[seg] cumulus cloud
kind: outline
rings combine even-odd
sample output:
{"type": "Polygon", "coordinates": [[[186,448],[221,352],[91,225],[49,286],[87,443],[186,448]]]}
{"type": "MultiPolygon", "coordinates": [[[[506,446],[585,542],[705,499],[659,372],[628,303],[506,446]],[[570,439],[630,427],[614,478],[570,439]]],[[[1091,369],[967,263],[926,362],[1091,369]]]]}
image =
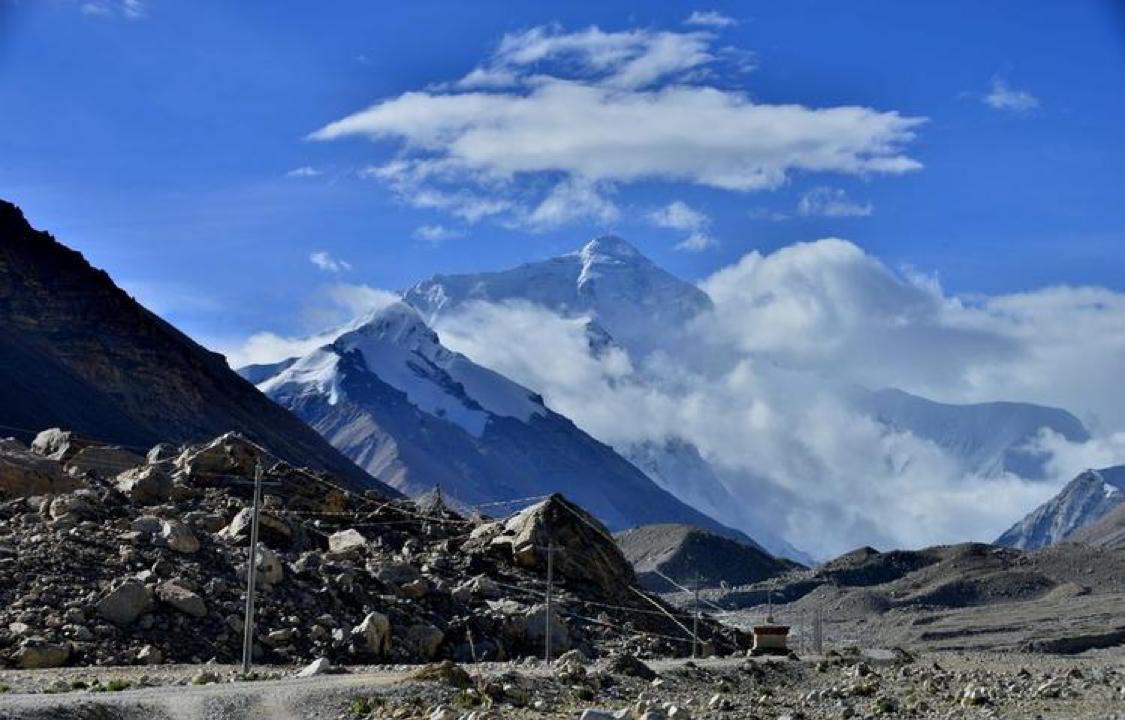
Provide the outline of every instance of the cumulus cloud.
{"type": "Polygon", "coordinates": [[[992,79],[991,91],[983,97],[983,102],[990,107],[997,110],[1020,112],[1026,112],[1038,108],[1040,104],[1038,98],[1028,92],[1012,88],[1004,78],[997,76],[992,79]]]}
{"type": "Polygon", "coordinates": [[[814,188],[805,193],[798,202],[797,213],[803,216],[814,216],[834,218],[849,217],[863,217],[870,216],[874,211],[873,205],[869,203],[860,203],[852,201],[843,189],[822,186],[814,188]]]}
{"type": "Polygon", "coordinates": [[[333,273],[340,273],[351,269],[351,265],[346,261],[334,258],[327,251],[317,251],[310,254],[309,259],[312,264],[322,271],[333,273]]]}
{"type": "Polygon", "coordinates": [[[449,228],[443,225],[438,224],[436,225],[424,225],[420,226],[414,230],[413,235],[416,239],[435,245],[437,245],[447,240],[463,236],[463,232],[449,228]]]}
{"type": "Polygon", "coordinates": [[[711,223],[710,217],[703,213],[692,208],[682,201],[676,200],[663,207],[649,212],[647,218],[650,222],[658,227],[673,229],[688,232],[688,236],[676,244],[675,249],[684,251],[697,252],[717,246],[717,241],[709,234],[708,229],[711,223]]]}
{"type": "Polygon", "coordinates": [[[947,295],[934,277],[894,270],[848,241],[829,239],[790,246],[768,254],[752,253],[701,283],[714,301],[714,312],[700,318],[681,348],[638,357],[619,347],[591,356],[582,318],[562,317],[532,305],[474,303],[439,319],[437,329],[446,344],[542,393],[549,404],[601,440],[623,450],[637,443],[679,436],[695,444],[757,526],[823,557],[863,544],[897,547],[993,538],[1086,467],[1125,461],[1125,402],[1111,390],[1125,361],[1125,295],[1099,288],[1049,288],[1027,293],[972,299],[947,295]],[[1047,481],[1029,481],[1010,475],[980,478],[934,443],[873,421],[849,400],[855,387],[895,386],[946,403],[1007,399],[1062,406],[1080,415],[1097,437],[1089,443],[1070,443],[1049,433],[1037,440],[1038,450],[1050,456],[1047,481]]]}
{"type": "Polygon", "coordinates": [[[688,25],[719,28],[730,27],[738,24],[738,21],[717,11],[693,11],[689,17],[683,22],[688,25]]]}
{"type": "Polygon", "coordinates": [[[615,204],[606,196],[613,192],[611,187],[581,178],[570,178],[557,184],[527,218],[526,224],[536,228],[546,228],[558,226],[577,219],[590,219],[602,225],[610,224],[618,218],[619,212],[615,204]]]}
{"type": "Polygon", "coordinates": [[[358,136],[399,148],[396,160],[369,169],[364,175],[385,182],[401,199],[416,206],[444,209],[467,220],[489,217],[515,225],[594,219],[603,223],[616,215],[608,200],[617,185],[645,181],[679,182],[737,192],[752,192],[780,187],[793,172],[896,175],[919,169],[922,165],[905,151],[924,119],[860,106],[813,107],[755,102],[747,93],[726,89],[714,80],[729,69],[745,69],[743,53],[713,50],[714,36],[705,31],[677,32],[642,29],[610,32],[594,27],[572,33],[551,25],[504,36],[492,56],[460,80],[387,98],[310,133],[310,139],[326,141],[358,136]],[[559,194],[582,195],[581,211],[567,213],[551,197],[559,194]]]}

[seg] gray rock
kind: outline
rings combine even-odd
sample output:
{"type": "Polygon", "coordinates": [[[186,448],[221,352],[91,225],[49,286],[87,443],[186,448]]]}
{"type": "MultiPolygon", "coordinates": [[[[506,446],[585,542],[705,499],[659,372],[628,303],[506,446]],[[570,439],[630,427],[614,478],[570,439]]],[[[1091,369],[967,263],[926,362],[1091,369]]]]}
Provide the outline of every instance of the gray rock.
{"type": "Polygon", "coordinates": [[[407,627],[403,635],[403,640],[408,649],[419,659],[428,661],[435,657],[444,639],[444,633],[435,626],[427,624],[418,624],[407,627]]]}
{"type": "Polygon", "coordinates": [[[28,497],[45,494],[52,494],[72,491],[84,485],[83,481],[67,474],[58,462],[21,448],[8,445],[0,449],[0,496],[13,497],[28,497]]]}
{"type": "Polygon", "coordinates": [[[377,612],[370,612],[361,623],[352,629],[352,636],[357,640],[357,644],[366,651],[382,657],[388,655],[391,649],[391,625],[387,616],[377,612]]]}
{"type": "Polygon", "coordinates": [[[132,623],[143,614],[151,610],[153,603],[152,592],[143,584],[135,580],[129,579],[119,585],[98,602],[96,609],[99,616],[119,626],[126,626],[132,623]]]}
{"type": "Polygon", "coordinates": [[[160,664],[163,660],[163,655],[161,651],[151,645],[144,645],[137,654],[137,661],[145,665],[155,665],[160,664]]]}
{"type": "Polygon", "coordinates": [[[114,482],[117,489],[132,500],[139,503],[150,505],[162,503],[169,498],[172,487],[172,481],[164,469],[157,465],[150,464],[130,469],[117,475],[114,482]]]}
{"type": "Polygon", "coordinates": [[[175,552],[183,554],[192,554],[200,550],[200,543],[188,526],[176,520],[164,520],[161,526],[160,537],[163,544],[175,552]]]}
{"type": "Polygon", "coordinates": [[[67,459],[62,461],[64,465],[69,471],[80,475],[91,472],[104,477],[112,477],[121,472],[144,464],[144,458],[137,454],[116,446],[90,445],[80,449],[67,459]]]}
{"type": "Polygon", "coordinates": [[[196,618],[201,618],[207,616],[207,610],[205,602],[199,595],[183,585],[177,580],[169,580],[157,587],[157,596],[162,602],[166,603],[179,611],[196,618]]]}
{"type": "Polygon", "coordinates": [[[526,634],[528,642],[539,645],[543,644],[549,627],[552,648],[559,653],[564,652],[570,648],[571,642],[569,630],[565,622],[553,607],[548,620],[548,616],[545,605],[535,605],[526,614],[526,634]]]}
{"type": "Polygon", "coordinates": [[[47,642],[40,637],[32,637],[24,640],[14,654],[13,660],[17,667],[24,669],[35,669],[56,667],[64,665],[68,661],[71,652],[69,644],[47,642]]]}
{"type": "Polygon", "coordinates": [[[83,448],[90,445],[90,441],[70,431],[66,431],[59,428],[51,428],[38,433],[31,444],[31,451],[41,456],[60,462],[67,461],[83,448]]]}
{"type": "Polygon", "coordinates": [[[347,555],[359,553],[367,546],[368,541],[360,532],[354,529],[349,529],[334,533],[328,537],[329,548],[329,552],[334,555],[347,555]]]}
{"type": "Polygon", "coordinates": [[[315,660],[297,673],[297,677],[301,678],[317,676],[331,672],[333,668],[331,662],[326,658],[321,657],[315,660]]]}
{"type": "MultiPolygon", "coordinates": [[[[267,545],[276,546],[283,546],[292,541],[294,533],[293,527],[283,519],[277,517],[265,512],[259,512],[259,541],[267,545]]],[[[219,535],[225,539],[235,541],[248,541],[250,535],[253,515],[252,509],[244,508],[238,512],[228,525],[220,531],[219,535]]]]}

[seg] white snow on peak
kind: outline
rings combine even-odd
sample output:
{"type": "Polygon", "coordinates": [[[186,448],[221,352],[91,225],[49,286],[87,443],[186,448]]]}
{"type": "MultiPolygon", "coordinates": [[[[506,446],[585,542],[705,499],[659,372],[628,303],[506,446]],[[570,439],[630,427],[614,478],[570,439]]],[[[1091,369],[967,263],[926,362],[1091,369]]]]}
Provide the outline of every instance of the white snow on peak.
{"type": "Polygon", "coordinates": [[[1106,498],[1112,497],[1112,496],[1117,494],[1121,494],[1121,490],[1114,486],[1108,483],[1103,483],[1103,491],[1106,498]]]}
{"type": "Polygon", "coordinates": [[[455,423],[480,438],[490,417],[511,417],[527,423],[534,415],[545,415],[547,410],[531,391],[441,345],[438,337],[425,323],[416,310],[399,301],[376,312],[361,326],[340,336],[332,345],[321,348],[300,359],[291,367],[259,386],[263,392],[275,391],[286,385],[296,385],[299,393],[318,393],[327,396],[330,404],[336,404],[341,396],[342,358],[350,353],[358,353],[367,369],[384,382],[407,395],[411,404],[423,411],[455,423]]]}
{"type": "Polygon", "coordinates": [[[274,391],[286,386],[297,390],[299,394],[318,394],[327,396],[329,404],[335,405],[339,398],[339,378],[338,365],[340,357],[328,347],[322,347],[306,355],[281,372],[258,385],[258,389],[265,394],[269,395],[274,391]]]}
{"type": "Polygon", "coordinates": [[[577,253],[581,261],[581,270],[578,277],[578,285],[582,286],[589,280],[598,276],[599,266],[612,265],[624,265],[646,259],[634,246],[617,236],[608,235],[596,238],[585,244],[577,253]]]}

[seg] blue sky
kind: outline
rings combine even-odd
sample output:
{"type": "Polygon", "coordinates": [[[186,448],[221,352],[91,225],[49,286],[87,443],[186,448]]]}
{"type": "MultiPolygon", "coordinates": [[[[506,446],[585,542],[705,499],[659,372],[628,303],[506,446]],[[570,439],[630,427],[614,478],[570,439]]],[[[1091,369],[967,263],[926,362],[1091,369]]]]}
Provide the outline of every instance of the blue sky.
{"type": "Polygon", "coordinates": [[[618,232],[685,279],[702,279],[746,254],[828,236],[846,237],[893,268],[910,267],[938,277],[947,293],[992,295],[1067,283],[1125,289],[1125,141],[1125,12],[1114,2],[1013,2],[561,3],[173,2],[169,0],[0,0],[0,197],[20,203],[33,223],[79,249],[157,310],[195,336],[222,345],[260,330],[311,332],[327,321],[317,305],[326,285],[341,282],[399,289],[433,273],[499,268],[569,250],[602,231],[618,232]],[[523,103],[516,131],[552,127],[542,145],[564,147],[553,155],[480,144],[499,100],[524,100],[545,88],[575,86],[600,92],[592,110],[620,109],[613,103],[661,98],[640,146],[645,167],[636,171],[632,158],[602,156],[587,145],[570,154],[576,125],[547,104],[523,103]],[[686,88],[768,109],[800,105],[793,123],[775,122],[782,148],[763,141],[740,146],[739,127],[668,125],[664,119],[680,109],[668,89],[686,88]],[[716,174],[725,159],[706,141],[731,132],[735,163],[767,159],[765,181],[716,174]],[[824,110],[862,107],[862,116],[841,121],[862,140],[841,149],[824,110]],[[661,53],[671,69],[648,78],[622,80],[623,63],[661,53]],[[485,95],[474,114],[452,127],[441,99],[485,95]],[[381,102],[384,111],[373,124],[355,121],[356,130],[314,134],[381,102]],[[476,68],[515,75],[506,86],[455,84],[476,68]],[[478,217],[457,198],[502,202],[508,210],[478,217]],[[567,202],[543,205],[557,188],[567,202]],[[696,249],[676,249],[694,234],[696,249]],[[407,109],[403,93],[421,102],[407,109]]]}

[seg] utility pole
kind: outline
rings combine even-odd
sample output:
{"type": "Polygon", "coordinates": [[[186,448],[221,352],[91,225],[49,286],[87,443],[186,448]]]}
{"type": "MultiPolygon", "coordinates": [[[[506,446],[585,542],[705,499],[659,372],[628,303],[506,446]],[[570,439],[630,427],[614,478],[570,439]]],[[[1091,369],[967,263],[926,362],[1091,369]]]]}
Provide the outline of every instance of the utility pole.
{"type": "Polygon", "coordinates": [[[695,582],[694,593],[694,599],[695,607],[694,609],[692,639],[692,659],[697,658],[698,632],[698,628],[700,616],[700,587],[701,577],[697,571],[695,582]]]}
{"type": "Polygon", "coordinates": [[[243,652],[242,661],[242,674],[249,674],[252,661],[254,626],[254,612],[255,598],[257,546],[259,531],[259,518],[263,472],[260,456],[256,463],[255,472],[255,480],[252,507],[252,515],[249,551],[249,561],[247,575],[247,591],[245,607],[243,652]]]}
{"type": "Polygon", "coordinates": [[[552,593],[553,571],[553,540],[549,540],[547,548],[547,575],[546,598],[545,627],[545,661],[548,666],[551,662],[551,629],[552,593]]]}

